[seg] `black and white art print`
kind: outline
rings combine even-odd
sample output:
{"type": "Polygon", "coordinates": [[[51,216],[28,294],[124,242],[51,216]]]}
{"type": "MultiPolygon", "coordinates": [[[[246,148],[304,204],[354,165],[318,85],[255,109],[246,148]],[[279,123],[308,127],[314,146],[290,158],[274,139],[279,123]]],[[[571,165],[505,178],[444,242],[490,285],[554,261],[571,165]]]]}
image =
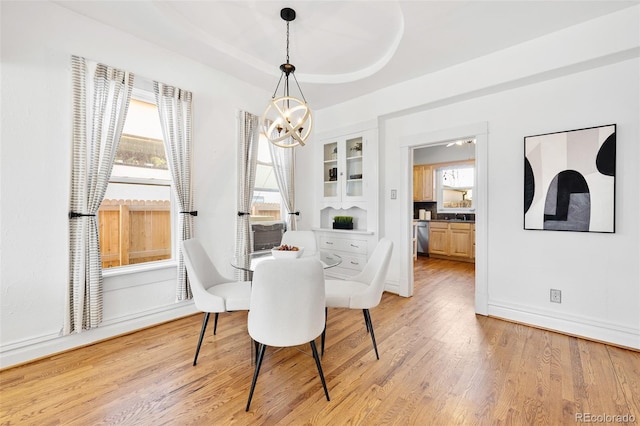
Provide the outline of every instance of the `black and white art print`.
{"type": "Polygon", "coordinates": [[[603,126],[525,137],[524,142],[525,153],[524,170],[524,230],[546,230],[615,233],[615,183],[616,149],[616,124],[603,126]]]}

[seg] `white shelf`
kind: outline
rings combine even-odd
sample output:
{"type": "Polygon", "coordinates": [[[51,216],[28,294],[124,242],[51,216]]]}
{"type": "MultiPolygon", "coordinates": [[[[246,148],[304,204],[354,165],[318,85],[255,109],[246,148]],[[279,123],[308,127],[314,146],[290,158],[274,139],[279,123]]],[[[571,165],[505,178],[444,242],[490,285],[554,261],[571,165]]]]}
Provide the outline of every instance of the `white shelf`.
{"type": "Polygon", "coordinates": [[[332,229],[333,228],[312,228],[313,231],[324,232],[338,233],[343,234],[365,235],[374,235],[373,231],[364,230],[360,230],[356,229],[352,230],[332,229]]]}

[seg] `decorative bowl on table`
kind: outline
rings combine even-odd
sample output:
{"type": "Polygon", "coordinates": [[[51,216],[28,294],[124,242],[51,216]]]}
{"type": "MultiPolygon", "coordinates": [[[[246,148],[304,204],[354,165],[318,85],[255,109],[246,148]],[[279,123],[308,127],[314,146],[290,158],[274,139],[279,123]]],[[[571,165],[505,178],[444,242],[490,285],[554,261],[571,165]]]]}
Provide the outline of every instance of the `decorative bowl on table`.
{"type": "Polygon", "coordinates": [[[304,251],[304,247],[289,246],[285,244],[277,247],[275,247],[271,250],[273,257],[277,259],[282,258],[292,258],[290,259],[298,258],[302,255],[304,251]]]}

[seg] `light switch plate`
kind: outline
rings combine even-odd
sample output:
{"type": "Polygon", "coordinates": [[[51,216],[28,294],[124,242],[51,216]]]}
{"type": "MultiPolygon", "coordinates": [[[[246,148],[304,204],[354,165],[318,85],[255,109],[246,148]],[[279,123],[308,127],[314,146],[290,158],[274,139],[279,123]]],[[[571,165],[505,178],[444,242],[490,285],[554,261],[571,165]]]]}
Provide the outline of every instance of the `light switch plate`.
{"type": "Polygon", "coordinates": [[[397,197],[397,190],[393,189],[391,191],[391,199],[396,199],[397,197]]]}

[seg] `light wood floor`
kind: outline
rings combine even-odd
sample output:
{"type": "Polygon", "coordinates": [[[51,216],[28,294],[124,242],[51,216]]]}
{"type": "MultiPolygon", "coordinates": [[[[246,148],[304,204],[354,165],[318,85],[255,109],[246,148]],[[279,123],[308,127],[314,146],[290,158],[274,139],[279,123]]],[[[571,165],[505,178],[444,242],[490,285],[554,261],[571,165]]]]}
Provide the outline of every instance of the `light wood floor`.
{"type": "Polygon", "coordinates": [[[360,311],[329,309],[327,348],[322,362],[331,399],[327,402],[312,358],[296,348],[267,351],[249,413],[244,411],[253,371],[249,339],[246,330],[246,311],[221,315],[217,337],[208,332],[196,368],[191,365],[202,316],[197,315],[1,372],[1,400],[0,425],[89,425],[108,424],[145,425],[312,424],[316,425],[379,424],[416,425],[575,424],[578,416],[635,416],[635,424],[640,423],[640,353],[473,314],[473,264],[421,258],[417,263],[415,296],[409,299],[385,293],[381,305],[371,311],[381,358],[376,360],[360,311]]]}

